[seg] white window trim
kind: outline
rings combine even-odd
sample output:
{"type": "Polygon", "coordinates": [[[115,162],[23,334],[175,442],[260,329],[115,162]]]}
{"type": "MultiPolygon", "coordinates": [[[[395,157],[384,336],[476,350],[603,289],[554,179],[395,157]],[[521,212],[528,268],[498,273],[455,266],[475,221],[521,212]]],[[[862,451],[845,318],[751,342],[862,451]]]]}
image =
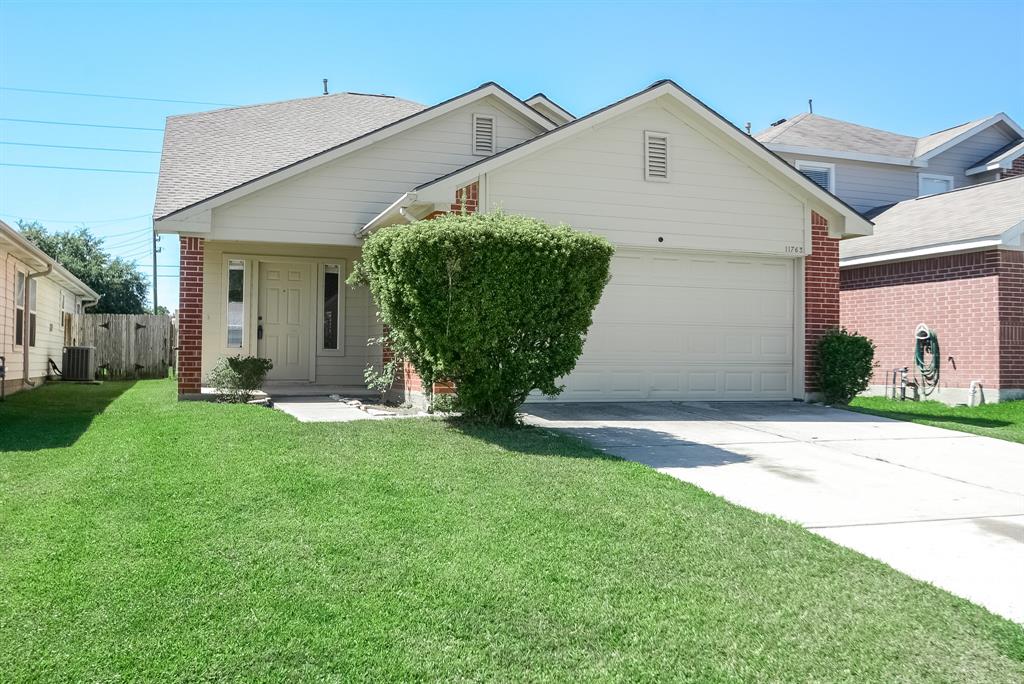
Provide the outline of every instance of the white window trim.
{"type": "MultiPolygon", "coordinates": [[[[948,181],[949,185],[949,189],[947,192],[955,189],[955,178],[951,175],[924,173],[919,173],[918,176],[919,181],[918,196],[920,197],[925,196],[923,186],[924,181],[930,180],[941,181],[948,181]]],[[[934,194],[942,194],[940,193],[931,193],[934,194]]]]}
{"type": "Polygon", "coordinates": [[[827,188],[830,193],[835,194],[836,170],[836,166],[834,163],[803,160],[795,160],[795,166],[798,171],[803,171],[804,169],[813,170],[827,170],[829,173],[829,187],[827,188]]]}
{"type": "Polygon", "coordinates": [[[670,134],[656,131],[644,131],[643,146],[644,181],[652,182],[670,182],[671,174],[671,165],[669,156],[671,144],[670,134]],[[649,141],[651,137],[664,138],[666,147],[666,177],[650,176],[649,149],[649,141]]]}
{"type": "Polygon", "coordinates": [[[60,288],[59,293],[59,328],[63,330],[65,326],[66,294],[64,290],[60,288]]]}
{"type": "Polygon", "coordinates": [[[497,122],[495,116],[488,114],[483,114],[473,113],[472,118],[471,143],[471,151],[474,156],[478,156],[485,157],[494,155],[497,151],[497,122]],[[479,152],[477,142],[477,122],[483,119],[491,121],[491,148],[490,152],[479,152]]]}
{"type": "Polygon", "coordinates": [[[240,256],[224,255],[222,263],[223,273],[222,284],[223,325],[221,325],[221,347],[227,353],[233,355],[251,355],[249,348],[251,338],[250,334],[251,308],[253,300],[252,293],[252,275],[254,271],[251,265],[251,260],[240,256]],[[228,299],[230,288],[230,266],[232,261],[241,261],[243,265],[243,320],[241,345],[237,347],[228,346],[228,299]]]}
{"type": "Polygon", "coordinates": [[[13,309],[14,313],[14,318],[12,322],[11,334],[12,348],[15,350],[21,350],[24,346],[25,338],[28,337],[28,331],[24,327],[24,290],[19,298],[17,284],[19,274],[25,278],[24,282],[26,288],[28,285],[27,272],[17,268],[15,269],[13,293],[14,305],[13,309]],[[19,318],[22,322],[23,328],[22,344],[18,344],[16,334],[17,326],[19,318]]]}
{"type": "Polygon", "coordinates": [[[317,265],[316,304],[316,328],[315,332],[317,356],[345,356],[346,285],[348,274],[346,259],[323,260],[317,265]],[[327,265],[336,265],[339,269],[339,291],[338,306],[339,312],[338,349],[325,349],[323,343],[324,318],[323,311],[323,301],[325,293],[324,280],[327,265]]]}

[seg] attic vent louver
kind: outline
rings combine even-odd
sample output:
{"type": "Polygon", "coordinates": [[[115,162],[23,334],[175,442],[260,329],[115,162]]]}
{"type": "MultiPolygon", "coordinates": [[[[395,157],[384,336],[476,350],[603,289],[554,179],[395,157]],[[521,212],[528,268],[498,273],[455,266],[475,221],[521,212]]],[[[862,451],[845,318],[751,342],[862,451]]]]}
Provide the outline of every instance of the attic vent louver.
{"type": "Polygon", "coordinates": [[[493,116],[473,114],[473,135],[472,148],[475,155],[487,156],[495,154],[495,124],[493,116]]]}
{"type": "Polygon", "coordinates": [[[661,133],[645,132],[644,137],[645,147],[644,151],[645,159],[645,179],[651,181],[668,181],[668,135],[661,133]]]}

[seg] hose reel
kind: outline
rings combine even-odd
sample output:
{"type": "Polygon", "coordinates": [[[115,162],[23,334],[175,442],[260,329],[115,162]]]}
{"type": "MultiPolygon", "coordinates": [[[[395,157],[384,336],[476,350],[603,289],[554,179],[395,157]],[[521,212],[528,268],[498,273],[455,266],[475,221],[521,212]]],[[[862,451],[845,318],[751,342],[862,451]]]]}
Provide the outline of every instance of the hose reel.
{"type": "Polygon", "coordinates": [[[922,323],[915,330],[915,340],[914,361],[916,373],[919,378],[919,385],[923,393],[927,397],[937,388],[940,378],[940,350],[937,334],[922,323]]]}

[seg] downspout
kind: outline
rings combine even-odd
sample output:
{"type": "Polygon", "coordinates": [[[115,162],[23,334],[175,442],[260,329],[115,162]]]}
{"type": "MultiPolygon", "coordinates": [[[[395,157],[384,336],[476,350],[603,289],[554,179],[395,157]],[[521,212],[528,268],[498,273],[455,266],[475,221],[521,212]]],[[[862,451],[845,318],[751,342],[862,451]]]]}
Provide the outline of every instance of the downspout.
{"type": "Polygon", "coordinates": [[[53,272],[53,264],[49,263],[45,271],[26,274],[24,295],[23,326],[23,377],[22,379],[24,384],[29,387],[35,387],[36,383],[32,382],[29,377],[30,369],[30,351],[31,333],[30,324],[31,320],[30,301],[31,285],[33,280],[38,278],[47,276],[53,272]]]}

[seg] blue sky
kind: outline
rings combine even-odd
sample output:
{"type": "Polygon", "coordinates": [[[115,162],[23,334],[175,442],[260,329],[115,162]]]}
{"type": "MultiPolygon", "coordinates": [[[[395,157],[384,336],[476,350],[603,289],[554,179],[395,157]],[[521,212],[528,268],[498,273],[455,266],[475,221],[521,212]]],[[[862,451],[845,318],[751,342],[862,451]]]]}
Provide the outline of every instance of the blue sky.
{"type": "MultiPolygon", "coordinates": [[[[579,116],[664,78],[672,78],[738,125],[751,122],[755,130],[804,110],[813,96],[816,113],[917,136],[1003,110],[1024,124],[1024,51],[1024,2],[676,2],[658,3],[604,2],[205,3],[56,3],[3,1],[0,5],[0,86],[243,105],[319,94],[325,76],[333,91],[388,93],[431,105],[493,79],[523,98],[540,90],[579,116]]],[[[147,239],[156,175],[0,166],[0,218],[40,219],[49,228],[66,229],[82,222],[107,240],[114,254],[141,257],[148,270],[147,239]]],[[[0,142],[115,148],[142,152],[107,152],[0,144],[0,163],[62,166],[154,172],[158,167],[161,132],[0,121],[0,142]]],[[[0,90],[0,117],[160,129],[166,115],[210,109],[217,105],[121,100],[0,90]]],[[[159,293],[160,304],[175,305],[177,246],[165,237],[159,293]]]]}

